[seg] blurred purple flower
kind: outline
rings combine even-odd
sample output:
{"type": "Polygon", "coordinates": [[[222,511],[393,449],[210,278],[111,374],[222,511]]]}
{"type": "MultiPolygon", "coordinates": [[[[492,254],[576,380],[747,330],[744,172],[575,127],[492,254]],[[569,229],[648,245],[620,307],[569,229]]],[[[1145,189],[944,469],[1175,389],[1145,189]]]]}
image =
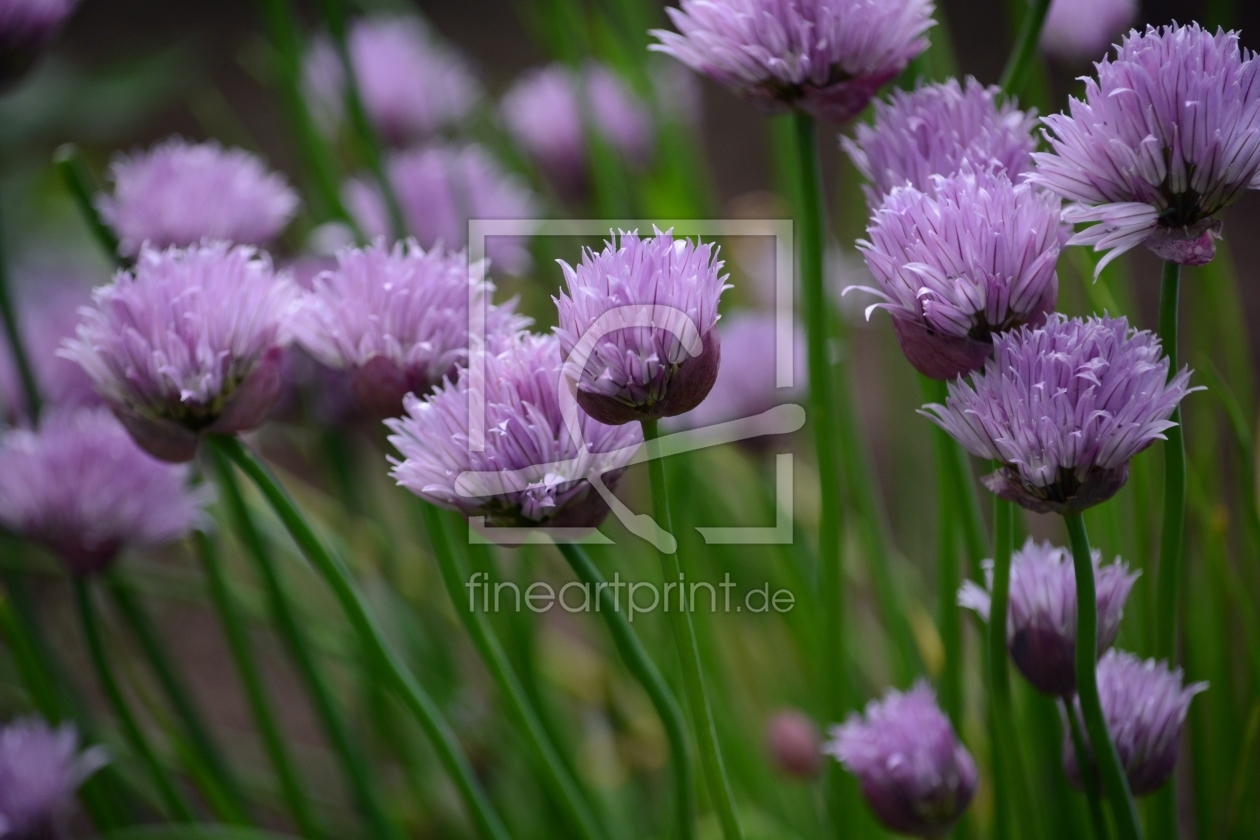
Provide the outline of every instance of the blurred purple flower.
{"type": "Polygon", "coordinates": [[[84,575],[104,570],[126,547],[153,547],[178,539],[203,522],[203,508],[210,500],[208,487],[190,488],[188,468],[158,461],[137,447],[117,420],[104,408],[65,411],[49,415],[37,430],[15,429],[0,436],[0,524],[20,536],[41,543],[59,555],[76,575],[84,575]]]}
{"type": "Polygon", "coordinates": [[[958,740],[947,717],[940,711],[931,688],[922,680],[907,692],[889,691],[882,700],[869,702],[862,717],[854,712],[844,724],[832,728],[830,742],[823,748],[859,780],[864,798],[883,824],[895,832],[926,838],[942,838],[970,804],[978,783],[977,768],[970,754],[958,740]]]}
{"type": "MultiPolygon", "coordinates": [[[[438,41],[419,19],[407,15],[357,19],[350,31],[347,45],[365,111],[386,140],[397,147],[426,138],[465,119],[481,97],[481,88],[466,62],[453,50],[438,41]]],[[[316,114],[330,131],[344,116],[345,88],[344,68],[329,38],[317,39],[305,58],[304,84],[316,107],[316,114]]]]}
{"type": "Polygon", "coordinates": [[[102,747],[94,747],[80,751],[78,734],[73,724],[63,723],[55,729],[39,718],[17,719],[0,728],[0,836],[8,840],[57,840],[65,836],[66,825],[73,810],[75,792],[84,781],[109,761],[102,747]]]}
{"type": "Polygon", "coordinates": [[[823,760],[821,737],[818,727],[810,717],[797,709],[788,709],[776,713],[766,724],[766,741],[770,755],[778,769],[787,776],[801,780],[812,779],[821,773],[823,760]]]}
{"type": "Polygon", "coordinates": [[[650,33],[660,40],[649,48],[666,53],[774,112],[798,107],[829,121],[843,124],[859,114],[880,87],[898,75],[928,44],[925,32],[932,24],[932,0],[682,0],[680,8],[665,9],[678,32],[654,30],[650,33]]]}
{"type": "Polygon", "coordinates": [[[975,456],[999,461],[999,469],[984,479],[986,486],[999,496],[1037,512],[1077,512],[1111,498],[1128,478],[1128,461],[1174,425],[1168,418],[1188,391],[1189,369],[1185,367],[1168,381],[1169,364],[1152,332],[1131,330],[1124,318],[1069,319],[1056,313],[1039,329],[1026,327],[994,337],[994,354],[969,384],[960,379],[950,383],[946,405],[932,404],[921,410],[975,456]]]}
{"type": "MultiPolygon", "coordinates": [[[[1208,689],[1208,683],[1200,682],[1183,687],[1183,675],[1180,669],[1170,670],[1167,664],[1153,659],[1144,661],[1127,652],[1113,650],[1106,653],[1098,663],[1097,676],[1100,698],[1107,725],[1134,796],[1148,795],[1159,789],[1170,777],[1177,761],[1179,737],[1193,696],[1208,689]]],[[[1077,757],[1070,738],[1065,738],[1063,750],[1064,768],[1070,780],[1079,788],[1081,783],[1077,757]]]]}
{"type": "MultiPolygon", "coordinates": [[[[1074,568],[1070,552],[1047,542],[1037,543],[1030,537],[1012,559],[1007,621],[1007,645],[1012,658],[1022,674],[1041,692],[1055,697],[1071,697],[1076,689],[1074,657],[1077,626],[1077,606],[1074,568]]],[[[1098,654],[1104,652],[1113,644],[1118,633],[1126,601],[1140,572],[1131,573],[1121,560],[1102,567],[1100,551],[1094,550],[1093,555],[1098,621],[1098,654]]],[[[964,582],[957,597],[960,605],[975,610],[987,621],[989,617],[993,570],[992,561],[983,561],[987,590],[970,581],[964,582]]]]}
{"type": "Polygon", "coordinates": [[[981,368],[991,353],[994,335],[1028,324],[1038,327],[1057,302],[1058,286],[1056,267],[1061,245],[1060,204],[1058,198],[1025,184],[1013,185],[1005,174],[965,168],[951,178],[934,177],[932,195],[908,186],[894,188],[876,212],[868,229],[869,240],[858,244],[879,287],[849,287],[876,295],[883,300],[868,307],[867,316],[880,307],[890,312],[897,337],[905,356],[918,371],[934,379],[952,379],[981,368]]]}
{"type": "Polygon", "coordinates": [[[86,309],[75,339],[67,341],[61,353],[82,365],[105,400],[143,448],[160,459],[189,461],[195,454],[199,434],[243,432],[262,423],[279,394],[282,347],[289,342],[289,321],[299,302],[299,290],[287,274],[274,274],[269,258],[250,247],[213,243],[184,249],[142,249],[134,269],[117,272],[113,282],[94,291],[95,309],[86,309]]]}
{"type": "MultiPolygon", "coordinates": [[[[506,172],[480,145],[438,146],[398,153],[388,161],[388,172],[410,232],[425,249],[440,246],[450,249],[466,248],[468,244],[468,223],[470,219],[532,219],[539,211],[535,196],[521,179],[506,172]]],[[[391,235],[386,207],[374,182],[364,178],[348,181],[344,190],[347,205],[363,230],[371,238],[391,235]]],[[[530,267],[531,259],[525,237],[495,235],[486,238],[486,253],[494,267],[517,275],[530,267]]]]}
{"type": "Polygon", "coordinates": [[[1260,63],[1250,51],[1240,49],[1236,32],[1211,33],[1193,24],[1132,31],[1118,48],[1116,59],[1104,58],[1097,66],[1098,79],[1086,79],[1085,100],[1070,99],[1070,115],[1058,114],[1044,118],[1052,153],[1035,153],[1036,171],[1028,178],[1072,202],[1063,213],[1069,223],[1096,222],[1068,242],[1110,251],[1098,264],[1098,271],[1120,254],[1142,243],[1163,260],[1198,266],[1212,261],[1221,224],[1215,215],[1238,199],[1244,190],[1260,188],[1260,63]]]}
{"type": "Polygon", "coordinates": [[[1053,0],[1046,16],[1040,38],[1040,47],[1051,57],[1071,66],[1081,65],[1101,59],[1111,45],[1136,18],[1139,10],[1139,0],[1053,0]]]}
{"type": "Polygon", "coordinates": [[[486,438],[484,451],[472,452],[469,437],[470,376],[463,374],[457,382],[448,381],[425,400],[407,396],[405,417],[385,421],[394,433],[389,439],[404,459],[391,458],[398,483],[429,502],[474,516],[485,516],[489,525],[504,527],[539,525],[582,528],[599,526],[609,509],[587,478],[606,474],[603,483],[612,488],[643,439],[638,426],[607,426],[572,407],[583,440],[574,440],[565,421],[561,398],[563,362],[556,337],[522,334],[485,355],[484,397],[486,438]],[[483,475],[459,479],[464,471],[477,471],[483,475]]]}
{"type": "Polygon", "coordinates": [[[35,61],[39,54],[57,34],[63,24],[78,5],[79,0],[5,0],[0,6],[0,88],[4,88],[21,78],[35,61]]]}
{"type": "Polygon", "coordinates": [[[580,406],[601,422],[613,424],[677,415],[692,410],[706,397],[715,382],[720,362],[720,342],[716,329],[718,300],[727,287],[715,246],[672,237],[672,232],[658,232],[644,240],[633,232],[614,236],[600,253],[585,248],[581,263],[575,268],[560,260],[567,287],[556,300],[560,324],[554,329],[567,363],[574,354],[585,360],[576,389],[580,406]]]}
{"type": "Polygon", "coordinates": [[[225,149],[214,140],[196,145],[174,137],[144,152],[115,158],[110,167],[110,179],[114,184],[113,194],[100,194],[95,201],[104,220],[119,236],[122,253],[135,256],[145,242],[155,248],[195,245],[205,239],[225,240],[239,244],[262,245],[276,236],[294,216],[300,200],[280,174],[268,171],[259,157],[238,148],[225,149]]]}
{"type": "Polygon", "coordinates": [[[858,123],[853,138],[842,136],[839,143],[868,182],[864,188],[870,208],[877,208],[885,196],[898,186],[909,185],[930,195],[935,188],[935,176],[955,176],[966,164],[976,171],[985,169],[1004,174],[1016,184],[1032,167],[1031,153],[1037,145],[1032,131],[1036,123],[1036,111],[1020,111],[1012,100],[1003,101],[998,87],[985,87],[969,76],[964,89],[955,78],[942,83],[921,84],[914,92],[895,90],[887,101],[875,100],[874,124],[858,123]]]}

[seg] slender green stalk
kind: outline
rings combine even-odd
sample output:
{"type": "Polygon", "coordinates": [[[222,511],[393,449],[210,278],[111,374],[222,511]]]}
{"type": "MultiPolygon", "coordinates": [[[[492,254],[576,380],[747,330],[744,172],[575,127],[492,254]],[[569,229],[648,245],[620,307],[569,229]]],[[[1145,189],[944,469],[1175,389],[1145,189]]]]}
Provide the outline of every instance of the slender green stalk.
{"type": "MultiPolygon", "coordinates": [[[[1093,564],[1084,520],[1079,513],[1065,514],[1070,539],[1075,571],[1078,615],[1075,658],[1078,695],[1085,728],[1121,840],[1141,840],[1142,834],[1128,781],[1108,729],[1101,704],[1097,681],[1097,599],[1093,564]]],[[[1078,755],[1081,764],[1088,760],[1087,755],[1078,755]]]]}
{"type": "MultiPolygon", "coordinates": [[[[1164,506],[1156,589],[1155,657],[1173,663],[1176,659],[1176,640],[1186,504],[1186,468],[1184,438],[1181,422],[1181,410],[1179,406],[1170,418],[1176,425],[1166,431],[1167,440],[1164,445],[1165,463],[1164,506]]],[[[1159,334],[1163,350],[1169,361],[1169,377],[1176,375],[1178,364],[1178,304],[1180,280],[1180,264],[1165,262],[1163,272],[1159,316],[1159,334]]]]}
{"type": "Polygon", "coordinates": [[[325,579],[359,637],[384,683],[391,688],[424,730],[445,769],[451,777],[480,834],[490,840],[510,840],[507,831],[476,776],[454,733],[441,715],[440,710],[391,648],[344,563],[329,550],[315,533],[288,493],[262,462],[235,438],[218,436],[209,439],[210,448],[220,459],[227,457],[246,473],[268,501],[303,553],[325,579]]]}
{"type": "Polygon", "coordinates": [[[180,820],[192,822],[197,820],[190,807],[162,766],[135,719],[115,677],[107,657],[88,583],[81,577],[76,577],[73,583],[76,604],[82,628],[98,678],[122,730],[123,735],[135,753],[151,774],[159,795],[166,808],[180,820]]]}
{"type": "Polygon", "coordinates": [[[624,616],[616,607],[616,600],[599,570],[581,547],[575,544],[561,543],[557,546],[579,580],[595,590],[601,606],[600,612],[626,666],[641,684],[653,704],[665,730],[673,758],[674,807],[676,818],[676,839],[687,840],[694,836],[692,789],[692,771],[684,718],[675,696],[624,616]]]}
{"type": "Polygon", "coordinates": [[[112,229],[105,224],[94,203],[94,197],[99,191],[99,187],[78,146],[72,143],[66,143],[56,149],[53,159],[56,169],[93,236],[109,259],[122,268],[127,262],[120,254],[118,238],[112,229]]]}
{"type": "MultiPolygon", "coordinates": [[[[678,610],[667,610],[673,626],[685,692],[692,719],[702,769],[713,807],[726,840],[742,840],[743,832],[722,755],[707,689],[691,612],[681,602],[678,610]]],[[[647,448],[653,515],[658,527],[669,533],[673,530],[668,497],[666,475],[660,447],[656,420],[645,420],[642,424],[647,448]]],[[[667,583],[678,582],[680,591],[684,577],[677,551],[669,553],[661,551],[663,580],[667,583]]]]}
{"type": "Polygon", "coordinates": [[[1075,753],[1078,758],[1078,766],[1087,802],[1095,840],[1109,840],[1110,834],[1102,804],[1096,767],[1092,762],[1081,760],[1081,757],[1089,755],[1087,744],[1076,710],[1074,702],[1066,702],[1060,701],[1068,724],[1070,735],[1075,753]]]}
{"type": "Polygon", "coordinates": [[[257,727],[280,784],[281,790],[295,823],[303,837],[313,840],[326,837],[311,808],[299,774],[293,764],[262,680],[249,638],[247,626],[241,617],[231,595],[216,546],[204,532],[196,531],[194,538],[201,563],[206,574],[211,597],[221,621],[257,727]]]}
{"type": "MultiPolygon", "coordinates": [[[[952,485],[955,500],[959,507],[958,514],[967,557],[970,561],[973,572],[979,568],[980,561],[988,556],[988,547],[984,522],[980,512],[979,497],[972,474],[968,452],[949,437],[949,457],[946,463],[952,485]]],[[[944,403],[946,394],[942,393],[939,402],[944,403]]],[[[963,575],[968,573],[964,568],[963,575]]]]}
{"type": "Polygon", "coordinates": [[[9,345],[11,355],[17,367],[29,415],[32,420],[38,418],[42,403],[37,381],[23,342],[17,312],[10,288],[7,264],[3,247],[2,231],[0,231],[0,320],[9,345]]]}
{"type": "MultiPolygon", "coordinates": [[[[961,727],[963,664],[961,613],[958,603],[958,593],[962,577],[959,565],[957,532],[959,523],[958,507],[950,461],[953,457],[951,438],[933,423],[931,432],[937,479],[938,574],[937,579],[939,629],[945,656],[939,683],[939,694],[943,708],[957,729],[961,727]]],[[[943,403],[944,383],[920,375],[920,383],[925,400],[931,403],[943,403]]]]}
{"type": "Polygon", "coordinates": [[[1050,5],[1050,0],[1033,0],[1024,17],[1015,46],[1002,73],[999,85],[1006,96],[1018,96],[1023,90],[1028,80],[1033,63],[1037,56],[1038,42],[1045,18],[1050,5]]]}

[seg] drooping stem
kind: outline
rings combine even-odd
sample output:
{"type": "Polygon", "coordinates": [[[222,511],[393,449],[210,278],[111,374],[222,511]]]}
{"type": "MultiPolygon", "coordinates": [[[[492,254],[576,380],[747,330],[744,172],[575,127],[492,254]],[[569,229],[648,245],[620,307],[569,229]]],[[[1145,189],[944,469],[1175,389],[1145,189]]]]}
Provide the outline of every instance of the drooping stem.
{"type": "Polygon", "coordinates": [[[1082,785],[1087,800],[1091,823],[1094,833],[1094,840],[1109,840],[1110,834],[1103,810],[1095,763],[1083,759],[1089,755],[1087,744],[1074,703],[1059,700],[1068,724],[1070,735],[1077,760],[1082,785]]]}
{"type": "MultiPolygon", "coordinates": [[[[1175,663],[1182,553],[1183,549],[1186,500],[1186,467],[1184,438],[1181,422],[1181,410],[1179,406],[1170,418],[1176,425],[1166,431],[1165,453],[1164,506],[1156,589],[1155,644],[1154,657],[1175,663]]],[[[1158,331],[1164,353],[1169,360],[1169,377],[1176,376],[1178,363],[1178,320],[1180,265],[1167,261],[1163,268],[1158,331]]]]}
{"type": "Polygon", "coordinates": [[[999,85],[1006,96],[1017,96],[1022,92],[1037,54],[1038,43],[1051,0],[1033,0],[1026,12],[1013,50],[1003,71],[999,85]]]}
{"type": "MultiPolygon", "coordinates": [[[[1078,617],[1075,655],[1077,690],[1085,728],[1121,840],[1141,840],[1142,833],[1126,775],[1111,737],[1101,704],[1097,680],[1097,599],[1093,565],[1088,538],[1083,518],[1079,513],[1064,514],[1070,537],[1075,573],[1078,617]]],[[[1088,754],[1078,755],[1078,763],[1088,761],[1088,754]]]]}
{"type": "MultiPolygon", "coordinates": [[[[705,782],[725,840],[742,840],[743,832],[718,740],[691,612],[685,608],[685,600],[680,600],[679,609],[667,609],[673,628],[687,702],[690,712],[705,782]]],[[[645,420],[642,424],[647,449],[653,516],[659,528],[670,534],[673,529],[668,497],[666,475],[658,437],[657,420],[645,420]]],[[[678,553],[660,551],[663,579],[666,583],[677,582],[681,591],[684,577],[678,553]]]]}
{"type": "Polygon", "coordinates": [[[33,420],[38,418],[42,404],[38,384],[22,337],[22,333],[15,304],[10,287],[8,270],[3,245],[2,235],[0,235],[0,320],[9,346],[10,352],[18,371],[29,417],[33,420]]]}
{"type": "Polygon", "coordinates": [[[616,599],[599,570],[581,547],[575,544],[560,543],[558,547],[579,580],[596,591],[601,615],[626,666],[643,687],[662,722],[671,750],[676,820],[676,837],[680,840],[689,840],[694,834],[692,791],[692,771],[684,718],[675,696],[625,617],[617,608],[616,599]]]}
{"type": "Polygon", "coordinates": [[[78,146],[72,143],[65,143],[54,152],[54,165],[85,222],[104,253],[117,267],[125,267],[127,261],[121,256],[118,238],[112,229],[105,224],[94,202],[98,186],[78,146]]]}

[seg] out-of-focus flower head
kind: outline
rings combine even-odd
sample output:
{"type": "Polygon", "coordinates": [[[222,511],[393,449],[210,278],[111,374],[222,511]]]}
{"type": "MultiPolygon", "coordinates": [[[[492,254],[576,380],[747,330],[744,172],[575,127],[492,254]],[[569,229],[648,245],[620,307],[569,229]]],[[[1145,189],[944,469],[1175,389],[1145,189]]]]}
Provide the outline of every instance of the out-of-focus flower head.
{"type": "Polygon", "coordinates": [[[924,34],[932,24],[932,0],[682,0],[680,8],[666,8],[677,31],[652,30],[659,42],[649,48],[666,53],[772,111],[800,108],[830,122],[845,123],[861,112],[880,87],[898,75],[929,44],[924,34]]]}
{"type": "MultiPolygon", "coordinates": [[[[388,173],[410,234],[425,248],[440,246],[450,249],[467,248],[469,219],[531,219],[538,214],[538,202],[523,180],[507,172],[480,145],[438,146],[397,153],[388,160],[388,173]]],[[[375,183],[366,177],[349,181],[344,191],[349,210],[369,237],[391,236],[388,210],[375,183]]],[[[531,260],[525,236],[492,236],[486,238],[486,254],[494,267],[516,275],[530,268],[531,260]]]]}
{"type": "Polygon", "coordinates": [[[955,78],[939,83],[922,84],[912,92],[897,90],[886,100],[875,100],[873,124],[860,123],[851,138],[842,135],[840,143],[869,184],[864,187],[870,207],[877,208],[885,195],[898,186],[908,185],[929,194],[935,190],[936,176],[955,176],[966,164],[974,171],[986,170],[1004,174],[1015,184],[1032,168],[1031,153],[1036,145],[1032,132],[1036,122],[1036,111],[1020,111],[1012,100],[1002,101],[1000,89],[994,86],[985,87],[969,76],[963,87],[955,78]]]}
{"type": "Polygon", "coordinates": [[[892,831],[924,838],[943,837],[969,805],[978,784],[977,768],[970,754],[958,740],[949,721],[938,706],[930,686],[921,681],[908,692],[889,691],[881,701],[870,701],[863,717],[853,713],[843,725],[833,727],[830,742],[823,748],[859,780],[864,798],[879,819],[892,831]]]}
{"type": "Polygon", "coordinates": [[[622,233],[606,242],[603,251],[586,250],[576,269],[560,260],[567,287],[556,300],[560,324],[555,328],[564,357],[571,368],[582,362],[581,371],[573,370],[579,404],[598,421],[613,424],[678,415],[697,407],[713,387],[720,363],[720,341],[716,330],[718,301],[727,287],[715,246],[689,241],[658,230],[654,236],[642,240],[637,233],[622,233]]]}
{"type": "MultiPolygon", "coordinates": [[[[464,59],[434,36],[418,18],[398,15],[364,18],[355,21],[348,35],[348,49],[365,111],[383,137],[392,144],[402,146],[464,121],[481,97],[481,87],[464,59]]],[[[329,38],[317,39],[306,57],[304,72],[305,87],[316,104],[316,111],[327,128],[332,129],[344,118],[345,73],[339,56],[329,38]]]]}
{"type": "Polygon", "coordinates": [[[0,90],[21,78],[29,69],[40,53],[56,35],[65,21],[78,5],[79,0],[5,0],[0,6],[0,90]]]}
{"type": "Polygon", "coordinates": [[[214,243],[182,249],[142,249],[134,269],[117,272],[113,282],[94,291],[95,308],[85,310],[75,339],[67,341],[61,353],[83,366],[106,402],[145,450],[164,460],[187,461],[195,455],[199,434],[243,432],[262,423],[279,394],[281,350],[289,341],[289,321],[299,303],[299,290],[286,273],[274,274],[269,258],[250,247],[214,243]]]}
{"type": "MultiPolygon", "coordinates": [[[[1047,542],[1039,543],[1029,537],[1012,558],[1006,636],[1011,657],[1023,675],[1041,692],[1055,697],[1071,697],[1076,689],[1074,656],[1077,625],[1077,605],[1074,569],[1070,551],[1047,542]]],[[[1098,622],[1098,654],[1106,651],[1115,641],[1129,593],[1140,572],[1130,573],[1123,561],[1101,566],[1101,553],[1095,550],[1093,556],[1098,622]]],[[[965,581],[959,592],[958,602],[989,620],[993,569],[992,561],[984,561],[987,590],[970,581],[965,581]]]]}
{"type": "Polygon", "coordinates": [[[920,412],[932,419],[974,456],[997,460],[1000,468],[983,480],[993,493],[1036,512],[1075,513],[1112,497],[1127,480],[1129,461],[1175,424],[1169,418],[1189,389],[1187,367],[1168,380],[1169,364],[1152,332],[1132,330],[1124,318],[1071,319],[1054,313],[1042,328],[1022,328],[994,338],[994,354],[969,384],[960,379],[950,383],[946,405],[930,404],[920,412]]]}
{"type": "Polygon", "coordinates": [[[108,567],[125,547],[155,547],[180,538],[203,522],[209,489],[189,487],[187,467],[158,461],[137,447],[120,423],[104,408],[57,412],[48,416],[37,430],[14,429],[0,437],[0,523],[15,533],[42,544],[59,555],[75,574],[86,575],[108,567]]]}
{"type": "Polygon", "coordinates": [[[1102,57],[1116,38],[1133,22],[1139,11],[1139,0],[1052,0],[1042,28],[1040,46],[1050,57],[1069,65],[1082,65],[1102,57]]]}
{"type": "MultiPolygon", "coordinates": [[[[1134,796],[1147,795],[1159,789],[1170,777],[1177,761],[1179,737],[1193,696],[1209,688],[1205,681],[1184,686],[1181,669],[1171,670],[1165,662],[1143,661],[1128,652],[1113,650],[1103,656],[1097,667],[1098,688],[1105,721],[1134,796]]],[[[1081,786],[1080,770],[1071,738],[1065,740],[1063,750],[1064,770],[1077,787],[1081,786]]]]}
{"type": "Polygon", "coordinates": [[[816,777],[822,770],[823,757],[821,735],[818,727],[810,717],[797,709],[788,709],[776,713],[766,724],[766,741],[769,753],[778,769],[787,776],[797,779],[806,780],[816,777]]]}
{"type": "Polygon", "coordinates": [[[78,734],[73,724],[65,723],[53,728],[40,718],[17,719],[0,729],[0,836],[8,840],[44,840],[63,837],[67,822],[73,811],[75,793],[82,782],[107,763],[108,759],[102,747],[94,747],[80,751],[78,734]]]}
{"type": "Polygon", "coordinates": [[[403,459],[391,459],[397,482],[431,503],[487,519],[487,524],[498,527],[545,526],[581,528],[597,527],[609,510],[587,477],[600,476],[611,489],[643,440],[638,426],[608,426],[571,407],[582,440],[575,440],[564,414],[562,399],[572,399],[562,381],[563,362],[557,338],[523,333],[484,353],[485,447],[473,452],[469,434],[470,376],[465,372],[457,382],[448,381],[425,400],[407,396],[405,417],[385,421],[394,433],[389,439],[403,459]],[[474,472],[478,475],[460,479],[464,472],[474,472]]]}
{"type": "Polygon", "coordinates": [[[224,149],[216,140],[195,144],[173,137],[144,152],[114,158],[108,174],[115,187],[112,194],[100,194],[95,202],[104,220],[117,234],[123,254],[136,255],[145,243],[155,248],[195,245],[206,239],[223,240],[239,244],[262,245],[274,238],[294,216],[300,201],[281,174],[269,171],[257,156],[237,148],[224,149]]]}
{"type": "Polygon", "coordinates": [[[1094,223],[1069,241],[1108,251],[1097,269],[1140,243],[1164,260],[1199,266],[1212,261],[1221,223],[1216,214],[1235,202],[1245,190],[1260,188],[1260,63],[1252,52],[1240,48],[1237,33],[1218,31],[1215,35],[1194,24],[1132,31],[1118,47],[1115,59],[1107,57],[1096,65],[1098,79],[1086,79],[1084,101],[1072,97],[1068,113],[1044,117],[1052,153],[1035,153],[1036,171],[1028,178],[1069,200],[1063,218],[1070,223],[1094,223]]]}
{"type": "Polygon", "coordinates": [[[470,338],[470,302],[483,319],[484,335],[494,337],[524,330],[533,321],[514,312],[515,301],[499,306],[492,305],[493,283],[472,278],[481,273],[481,266],[469,266],[466,254],[423,249],[412,239],[389,248],[380,240],[367,248],[347,248],[338,253],[336,268],[319,274],[292,325],[295,339],[318,360],[332,368],[352,370],[351,388],[366,411],[380,418],[400,416],[406,393],[423,396],[447,378],[455,378],[457,366],[467,362],[470,338]]]}
{"type": "Polygon", "coordinates": [[[934,177],[932,194],[907,186],[893,188],[877,210],[868,229],[869,240],[858,244],[879,287],[852,287],[883,299],[867,308],[868,318],[875,309],[888,309],[901,348],[915,369],[934,379],[952,379],[980,368],[991,354],[994,335],[1028,324],[1039,326],[1057,302],[1058,282],[1056,266],[1061,245],[1060,202],[1055,196],[1025,184],[1012,184],[1005,174],[965,168],[951,178],[934,177]]]}

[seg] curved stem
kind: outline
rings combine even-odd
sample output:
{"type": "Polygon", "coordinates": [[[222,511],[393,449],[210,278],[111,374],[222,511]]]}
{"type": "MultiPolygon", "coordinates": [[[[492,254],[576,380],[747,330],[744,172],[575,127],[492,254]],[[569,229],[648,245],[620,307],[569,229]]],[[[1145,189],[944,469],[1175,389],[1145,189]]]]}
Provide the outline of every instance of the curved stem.
{"type": "Polygon", "coordinates": [[[126,267],[128,261],[121,256],[118,237],[111,228],[105,224],[94,203],[94,198],[99,188],[78,146],[72,143],[66,143],[56,149],[53,158],[55,167],[85,222],[104,253],[119,268],[126,267]]]}
{"type": "Polygon", "coordinates": [[[673,780],[675,789],[676,837],[685,840],[694,836],[692,792],[692,770],[683,715],[674,695],[628,622],[617,608],[616,600],[599,570],[581,547],[570,543],[559,543],[558,547],[579,580],[594,589],[603,608],[599,610],[626,666],[641,684],[654,706],[665,730],[673,759],[673,780]]]}
{"type": "Polygon", "coordinates": [[[7,339],[12,357],[17,368],[29,416],[33,422],[38,418],[41,407],[41,398],[36,378],[22,338],[17,312],[9,286],[9,280],[2,239],[0,237],[0,321],[7,339]]]}
{"type": "MultiPolygon", "coordinates": [[[[1167,430],[1164,447],[1165,461],[1165,483],[1164,506],[1156,589],[1155,642],[1154,657],[1167,660],[1171,664],[1175,662],[1182,552],[1183,548],[1186,500],[1186,459],[1180,406],[1170,418],[1176,425],[1167,430]]],[[[1178,364],[1178,305],[1180,278],[1180,264],[1165,262],[1161,290],[1158,332],[1164,353],[1169,360],[1169,377],[1176,376],[1178,364]]]]}
{"type": "Polygon", "coordinates": [[[1061,700],[1060,701],[1068,726],[1087,802],[1095,840],[1109,840],[1109,831],[1102,805],[1095,764],[1083,758],[1089,755],[1087,744],[1074,703],[1061,700]]]}
{"type": "Polygon", "coordinates": [[[1006,96],[1019,96],[1027,82],[1030,70],[1037,53],[1039,37],[1050,5],[1050,0],[1033,0],[1024,17],[1015,46],[1000,79],[999,85],[1006,96]]]}
{"type": "MultiPolygon", "coordinates": [[[[1142,833],[1126,775],[1109,732],[1102,708],[1097,681],[1097,599],[1092,558],[1084,521],[1080,513],[1065,514],[1070,538],[1076,582],[1078,616],[1075,657],[1078,696],[1086,730],[1105,790],[1122,840],[1141,840],[1142,833]]],[[[1078,756],[1078,764],[1089,760],[1086,754],[1078,756]]]]}
{"type": "MultiPolygon", "coordinates": [[[[710,798],[726,840],[742,840],[743,832],[721,752],[707,689],[691,612],[681,604],[678,610],[667,610],[673,626],[687,702],[689,706],[703,772],[710,798]]],[[[659,528],[671,533],[673,528],[668,499],[666,475],[659,442],[657,420],[644,420],[642,425],[647,448],[653,515],[659,528]]],[[[678,581],[681,592],[683,572],[677,552],[667,553],[661,551],[663,579],[666,583],[678,581]]]]}

